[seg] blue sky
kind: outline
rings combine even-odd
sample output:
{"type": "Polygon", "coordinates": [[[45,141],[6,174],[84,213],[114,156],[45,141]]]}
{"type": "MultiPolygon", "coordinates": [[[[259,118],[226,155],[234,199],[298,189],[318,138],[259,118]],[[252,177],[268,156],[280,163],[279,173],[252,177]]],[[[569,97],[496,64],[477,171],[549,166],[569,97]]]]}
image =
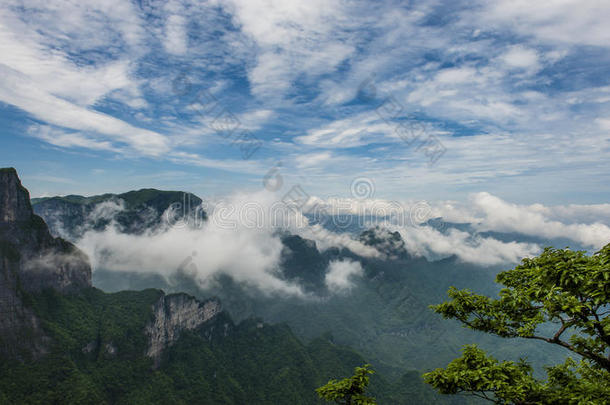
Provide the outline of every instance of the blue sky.
{"type": "Polygon", "coordinates": [[[424,2],[306,1],[124,1],[3,0],[0,18],[0,158],[3,166],[15,166],[34,196],[118,192],[145,187],[188,190],[204,196],[263,189],[263,177],[275,167],[284,180],[279,194],[298,184],[311,195],[349,197],[353,179],[367,178],[374,187],[374,197],[390,199],[464,199],[469,193],[486,192],[519,203],[603,203],[609,201],[610,121],[610,3],[602,1],[428,1],[424,2]]]}

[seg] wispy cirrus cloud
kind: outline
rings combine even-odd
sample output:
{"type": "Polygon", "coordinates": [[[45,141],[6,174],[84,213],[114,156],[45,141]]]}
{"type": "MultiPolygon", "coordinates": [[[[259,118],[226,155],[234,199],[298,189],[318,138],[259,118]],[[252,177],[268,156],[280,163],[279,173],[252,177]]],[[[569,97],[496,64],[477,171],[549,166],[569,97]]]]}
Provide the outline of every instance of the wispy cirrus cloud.
{"type": "Polygon", "coordinates": [[[595,0],[585,3],[574,0],[554,0],[534,3],[524,0],[512,1],[506,0],[484,3],[477,13],[474,13],[473,18],[483,18],[486,23],[502,23],[506,28],[515,30],[524,35],[531,35],[543,42],[608,47],[610,43],[610,30],[603,20],[610,14],[610,6],[607,2],[595,0]]]}
{"type": "Polygon", "coordinates": [[[205,174],[224,172],[234,188],[256,183],[273,163],[281,160],[283,175],[325,196],[337,190],[349,190],[349,180],[357,175],[375,179],[378,192],[389,198],[416,192],[423,198],[438,198],[443,192],[460,198],[479,189],[517,198],[519,186],[537,190],[540,199],[602,201],[608,195],[607,174],[602,164],[610,158],[610,95],[607,16],[609,7],[601,2],[550,1],[543,5],[519,1],[477,2],[348,2],[212,1],[80,2],[27,0],[18,2],[9,0],[0,19],[0,49],[4,56],[0,64],[0,101],[23,112],[29,121],[7,108],[2,112],[8,121],[30,126],[30,142],[42,142],[66,150],[87,148],[103,160],[116,154],[128,159],[148,159],[172,171],[175,165],[194,168],[205,174]],[[409,118],[420,122],[448,148],[435,168],[428,168],[426,159],[397,136],[395,126],[402,118],[382,121],[375,111],[386,96],[394,97],[409,118]],[[240,123],[240,130],[249,130],[266,145],[248,162],[241,161],[239,149],[210,126],[218,112],[201,113],[194,98],[202,88],[210,92],[240,123]],[[189,88],[176,90],[176,79],[185,73],[189,88]],[[367,83],[374,85],[376,93],[361,97],[367,83]],[[557,191],[546,185],[561,182],[557,191]]]}

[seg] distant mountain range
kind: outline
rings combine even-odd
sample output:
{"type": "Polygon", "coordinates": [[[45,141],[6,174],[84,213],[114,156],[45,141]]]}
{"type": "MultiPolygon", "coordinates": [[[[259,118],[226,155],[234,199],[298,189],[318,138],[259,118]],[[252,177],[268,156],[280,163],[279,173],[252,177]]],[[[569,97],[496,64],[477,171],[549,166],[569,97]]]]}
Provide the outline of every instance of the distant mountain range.
{"type": "MultiPolygon", "coordinates": [[[[503,266],[478,266],[462,262],[453,256],[433,261],[409,253],[399,233],[374,226],[367,229],[349,229],[353,238],[383,253],[383,258],[364,257],[346,248],[331,248],[321,251],[314,241],[286,232],[280,234],[283,250],[278,273],[286,280],[295,282],[318,298],[309,300],[288,296],[269,296],[222,275],[217,277],[212,287],[204,286],[179,267],[170,278],[137,270],[117,272],[98,267],[93,275],[93,284],[105,291],[129,289],[161,288],[165,291],[183,291],[200,298],[218,296],[235,319],[244,320],[256,316],[273,323],[287,323],[297,336],[308,341],[330,332],[335,342],[355,348],[388,376],[397,378],[407,370],[427,370],[444,365],[458,354],[462,344],[476,342],[499,357],[517,359],[526,354],[536,365],[545,364],[551,359],[563,356],[560,350],[533,348],[530,342],[508,341],[475,333],[443,320],[429,310],[428,306],[444,301],[449,286],[467,288],[493,295],[497,292],[493,279],[503,266]],[[354,287],[347,293],[330,292],[325,284],[330,262],[347,261],[359,262],[364,272],[362,277],[353,279],[354,287]]],[[[81,198],[57,197],[34,201],[34,210],[67,234],[76,235],[91,225],[74,220],[70,213],[81,206],[81,198]]],[[[161,200],[154,195],[170,193],[147,189],[123,194],[139,204],[125,202],[123,214],[131,218],[146,217],[152,211],[154,220],[143,224],[155,224],[172,203],[181,203],[185,194],[173,192],[173,198],[164,199],[162,204],[145,202],[161,200]]],[[[431,219],[428,224],[444,232],[451,228],[468,229],[472,225],[444,223],[441,219],[431,219]]],[[[91,213],[100,202],[120,200],[121,195],[107,195],[103,198],[90,196],[87,211],[91,213]]],[[[144,227],[124,222],[121,226],[124,232],[142,232],[144,227]]],[[[505,239],[515,238],[519,241],[520,235],[504,235],[505,239]]],[[[335,221],[326,221],[328,229],[335,221]]],[[[202,201],[198,197],[192,196],[193,201],[202,201]]]]}
{"type": "MultiPolygon", "coordinates": [[[[286,324],[273,325],[251,317],[236,324],[217,298],[199,299],[184,293],[167,294],[157,289],[108,293],[91,286],[91,270],[86,256],[70,242],[51,236],[44,220],[33,212],[27,191],[22,187],[15,169],[0,169],[0,359],[0,404],[6,404],[270,404],[318,404],[314,389],[331,378],[349,375],[355,366],[365,363],[365,359],[327,334],[302,343],[286,324]]],[[[440,397],[422,383],[419,373],[408,372],[392,383],[381,375],[374,376],[371,391],[381,404],[440,403],[463,403],[460,399],[440,397]]],[[[169,194],[143,190],[128,195],[134,198],[125,206],[136,216],[152,207],[158,212],[172,202],[169,194]]],[[[86,199],[67,197],[67,201],[52,198],[37,201],[48,213],[57,207],[56,218],[67,218],[74,205],[81,205],[86,213],[94,209],[86,199]]],[[[314,257],[315,246],[297,237],[287,237],[283,240],[292,251],[314,257]]],[[[299,277],[310,268],[293,256],[286,259],[287,277],[299,277]]],[[[96,204],[115,200],[115,195],[96,200],[96,204]]],[[[324,259],[316,256],[316,267],[323,268],[324,259]]],[[[140,232],[124,221],[125,231],[140,232]]],[[[310,281],[315,287],[316,276],[310,281]]]]}
{"type": "Polygon", "coordinates": [[[79,238],[88,230],[104,230],[113,220],[122,232],[138,234],[161,224],[163,214],[172,206],[179,210],[179,215],[193,216],[197,215],[198,220],[205,221],[207,217],[205,211],[198,209],[203,201],[193,194],[174,191],[161,191],[153,189],[143,189],[119,194],[106,194],[88,197],[73,195],[58,197],[35,198],[31,200],[33,208],[35,213],[45,219],[54,234],[64,236],[74,240],[79,238]]]}

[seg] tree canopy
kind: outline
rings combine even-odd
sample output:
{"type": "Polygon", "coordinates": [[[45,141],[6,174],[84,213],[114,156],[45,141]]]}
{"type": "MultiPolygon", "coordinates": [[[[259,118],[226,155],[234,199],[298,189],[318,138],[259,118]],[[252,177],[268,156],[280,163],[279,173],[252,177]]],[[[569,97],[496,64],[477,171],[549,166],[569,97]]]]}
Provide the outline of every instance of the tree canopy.
{"type": "Polygon", "coordinates": [[[576,360],[569,358],[562,364],[546,367],[547,378],[543,380],[534,377],[532,367],[523,359],[517,362],[496,360],[474,345],[465,346],[462,357],[455,359],[445,368],[437,369],[424,375],[425,381],[444,394],[466,393],[501,404],[610,404],[610,282],[610,243],[591,256],[582,251],[547,248],[538,257],[523,260],[516,268],[498,274],[496,281],[504,286],[496,299],[476,294],[468,290],[449,289],[450,301],[431,307],[434,311],[449,319],[456,319],[469,328],[507,338],[531,339],[562,347],[576,355],[576,360]]]}
{"type": "Polygon", "coordinates": [[[370,369],[370,365],[367,364],[361,367],[356,367],[353,376],[340,380],[331,380],[325,385],[316,390],[320,398],[342,405],[376,405],[375,399],[366,395],[365,392],[369,384],[370,376],[374,371],[370,369]]]}

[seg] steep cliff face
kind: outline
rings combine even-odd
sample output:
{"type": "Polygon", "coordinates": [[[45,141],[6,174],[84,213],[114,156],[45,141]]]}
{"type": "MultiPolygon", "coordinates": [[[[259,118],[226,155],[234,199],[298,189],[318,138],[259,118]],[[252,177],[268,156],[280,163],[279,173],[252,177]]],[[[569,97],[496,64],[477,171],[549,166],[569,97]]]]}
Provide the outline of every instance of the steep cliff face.
{"type": "Polygon", "coordinates": [[[25,354],[37,356],[44,354],[47,340],[40,327],[40,321],[31,310],[23,304],[23,293],[33,293],[46,288],[53,288],[60,291],[70,291],[91,285],[91,270],[87,257],[72,244],[61,239],[52,237],[44,221],[33,213],[28,192],[22,185],[15,169],[0,169],[0,353],[6,353],[15,357],[21,357],[25,354]]]}
{"type": "Polygon", "coordinates": [[[41,218],[33,214],[28,191],[22,186],[15,169],[0,169],[0,353],[6,353],[14,357],[29,355],[36,357],[45,353],[47,339],[41,329],[39,320],[32,311],[23,304],[23,292],[35,292],[48,287],[64,291],[91,285],[91,270],[86,256],[74,246],[64,240],[53,238],[41,218]]]}
{"type": "Polygon", "coordinates": [[[28,221],[31,217],[33,213],[30,203],[28,191],[22,186],[15,169],[10,168],[0,169],[0,223],[14,223],[22,221],[28,221]]]}
{"type": "Polygon", "coordinates": [[[6,287],[16,287],[17,282],[22,290],[29,292],[36,292],[46,288],[53,288],[63,292],[91,286],[91,269],[87,256],[72,244],[60,238],[52,237],[46,224],[41,218],[33,213],[28,192],[22,185],[15,169],[0,169],[0,270],[6,287]]]}
{"type": "MultiPolygon", "coordinates": [[[[43,333],[38,317],[24,303],[23,296],[50,288],[62,293],[74,291],[91,286],[91,270],[87,256],[71,243],[51,235],[43,219],[33,213],[28,191],[22,186],[15,169],[0,169],[0,353],[16,354],[14,349],[24,349],[19,340],[24,336],[29,336],[25,350],[36,355],[44,354],[46,343],[50,339],[43,333]]],[[[220,302],[216,300],[201,302],[185,294],[167,295],[163,294],[152,307],[152,320],[146,325],[144,330],[149,342],[146,354],[159,364],[163,350],[177,341],[181,332],[185,330],[193,330],[212,319],[221,312],[220,302]]],[[[105,349],[109,354],[116,354],[116,348],[110,342],[105,349]]],[[[154,193],[154,198],[160,198],[154,193]]]]}
{"type": "Polygon", "coordinates": [[[19,260],[18,251],[7,251],[5,244],[3,251],[0,251],[0,355],[4,354],[16,358],[22,358],[26,356],[38,357],[45,352],[45,337],[41,330],[39,320],[32,311],[23,304],[22,297],[17,288],[18,282],[19,260]],[[27,341],[23,337],[27,337],[27,341]]]}
{"type": "Polygon", "coordinates": [[[182,330],[193,330],[217,316],[221,311],[221,303],[217,300],[213,299],[202,302],[186,294],[173,294],[171,295],[163,295],[153,306],[153,318],[150,323],[146,326],[145,332],[149,339],[149,346],[146,354],[153,359],[156,367],[160,365],[162,351],[177,341],[182,330]]]}

